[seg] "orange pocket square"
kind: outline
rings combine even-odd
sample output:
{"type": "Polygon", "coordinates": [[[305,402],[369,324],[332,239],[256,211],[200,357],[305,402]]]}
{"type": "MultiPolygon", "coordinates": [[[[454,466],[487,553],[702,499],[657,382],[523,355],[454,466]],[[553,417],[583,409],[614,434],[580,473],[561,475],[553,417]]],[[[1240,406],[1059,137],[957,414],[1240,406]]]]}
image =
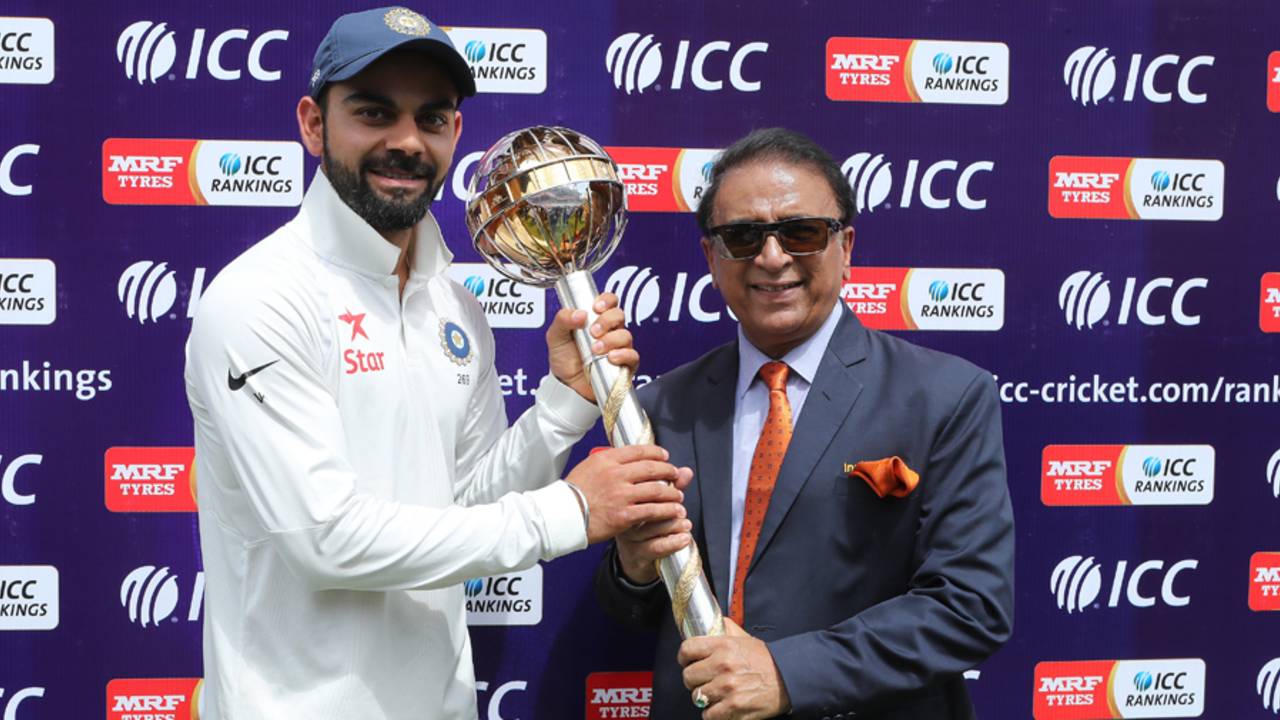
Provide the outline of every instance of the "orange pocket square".
{"type": "Polygon", "coordinates": [[[857,477],[865,481],[881,499],[889,495],[896,497],[907,497],[919,484],[919,475],[897,456],[879,460],[858,462],[849,473],[849,477],[857,477]]]}

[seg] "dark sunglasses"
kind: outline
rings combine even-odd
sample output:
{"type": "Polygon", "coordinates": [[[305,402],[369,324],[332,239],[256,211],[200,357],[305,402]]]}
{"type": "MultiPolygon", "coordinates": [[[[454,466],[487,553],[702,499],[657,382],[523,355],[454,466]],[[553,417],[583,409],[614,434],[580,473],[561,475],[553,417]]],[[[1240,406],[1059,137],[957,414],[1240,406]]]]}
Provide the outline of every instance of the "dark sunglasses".
{"type": "Polygon", "coordinates": [[[823,217],[799,217],[772,223],[746,222],[725,224],[708,229],[710,235],[717,243],[721,256],[727,259],[745,260],[754,259],[763,249],[769,235],[775,236],[783,250],[794,257],[820,253],[825,249],[831,234],[839,231],[844,226],[839,220],[823,217]]]}

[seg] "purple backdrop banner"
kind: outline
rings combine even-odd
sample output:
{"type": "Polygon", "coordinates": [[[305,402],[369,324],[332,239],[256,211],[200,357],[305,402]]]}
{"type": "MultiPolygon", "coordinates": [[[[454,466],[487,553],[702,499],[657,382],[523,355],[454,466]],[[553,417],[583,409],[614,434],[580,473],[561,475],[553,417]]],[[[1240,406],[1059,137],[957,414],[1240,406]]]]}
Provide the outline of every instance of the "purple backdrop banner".
{"type": "MultiPolygon", "coordinates": [[[[858,203],[854,264],[843,297],[867,324],[969,359],[995,373],[1003,403],[1009,478],[1018,530],[1016,632],[1007,646],[967,677],[983,718],[1270,717],[1280,711],[1280,374],[1275,351],[1280,322],[1276,132],[1280,124],[1280,6],[1270,3],[1165,2],[685,3],[462,3],[414,8],[447,27],[473,67],[482,93],[464,103],[465,129],[435,213],[457,257],[453,274],[485,303],[499,343],[498,368],[511,417],[525,410],[547,365],[542,329],[557,307],[554,295],[508,284],[478,262],[462,223],[465,181],[481,151],[507,131],[539,123],[570,126],[606,145],[621,165],[633,213],[621,246],[596,279],[623,299],[647,380],[734,337],[734,323],[709,280],[693,216],[713,153],[752,129],[780,124],[814,136],[849,173],[858,203]]],[[[235,256],[293,216],[316,163],[299,146],[294,115],[320,37],[349,3],[5,2],[0,15],[0,719],[198,718],[203,583],[192,491],[198,473],[182,379],[184,342],[203,288],[235,256]]],[[[652,637],[619,629],[598,610],[590,589],[599,547],[518,574],[467,583],[482,719],[498,720],[646,717],[652,637]]],[[[574,455],[604,440],[596,429],[574,455]]]]}

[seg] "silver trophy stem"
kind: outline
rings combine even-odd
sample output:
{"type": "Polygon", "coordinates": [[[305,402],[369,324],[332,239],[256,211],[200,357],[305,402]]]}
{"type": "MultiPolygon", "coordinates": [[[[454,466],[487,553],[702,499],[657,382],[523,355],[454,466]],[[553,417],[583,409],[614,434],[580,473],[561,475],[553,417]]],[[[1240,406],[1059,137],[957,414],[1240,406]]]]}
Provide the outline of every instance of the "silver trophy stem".
{"type": "MultiPolygon", "coordinates": [[[[593,391],[601,408],[609,440],[614,447],[653,442],[652,430],[647,416],[636,397],[629,369],[611,364],[605,356],[594,353],[591,348],[592,339],[585,329],[574,330],[574,338],[588,372],[593,391]]],[[[657,568],[672,599],[673,612],[683,637],[725,634],[720,608],[702,570],[701,559],[695,546],[690,546],[660,560],[657,568]]],[[[555,287],[562,307],[585,310],[588,316],[585,328],[589,328],[599,317],[592,307],[598,291],[590,272],[580,270],[568,274],[557,281],[555,287]]]]}

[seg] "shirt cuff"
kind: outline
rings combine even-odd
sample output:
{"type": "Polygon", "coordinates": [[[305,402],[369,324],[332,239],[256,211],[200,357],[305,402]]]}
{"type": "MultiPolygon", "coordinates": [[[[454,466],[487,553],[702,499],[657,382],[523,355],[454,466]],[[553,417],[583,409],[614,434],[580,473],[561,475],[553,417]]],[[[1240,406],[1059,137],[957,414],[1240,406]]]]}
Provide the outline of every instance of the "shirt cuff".
{"type": "Polygon", "coordinates": [[[576,391],[561,382],[553,374],[549,373],[543,377],[535,394],[535,405],[540,411],[566,430],[580,434],[584,434],[591,429],[600,417],[600,411],[596,404],[587,401],[576,391]]]}
{"type": "Polygon", "coordinates": [[[587,535],[583,514],[576,495],[566,482],[558,481],[546,487],[524,493],[532,501],[540,516],[540,534],[542,538],[542,559],[548,561],[558,557],[587,547],[587,535]]]}
{"type": "Polygon", "coordinates": [[[616,551],[612,554],[612,561],[614,565],[614,573],[620,586],[631,593],[640,594],[646,593],[654,588],[661,583],[661,578],[659,578],[644,584],[636,584],[627,578],[621,566],[619,557],[616,551]]]}

